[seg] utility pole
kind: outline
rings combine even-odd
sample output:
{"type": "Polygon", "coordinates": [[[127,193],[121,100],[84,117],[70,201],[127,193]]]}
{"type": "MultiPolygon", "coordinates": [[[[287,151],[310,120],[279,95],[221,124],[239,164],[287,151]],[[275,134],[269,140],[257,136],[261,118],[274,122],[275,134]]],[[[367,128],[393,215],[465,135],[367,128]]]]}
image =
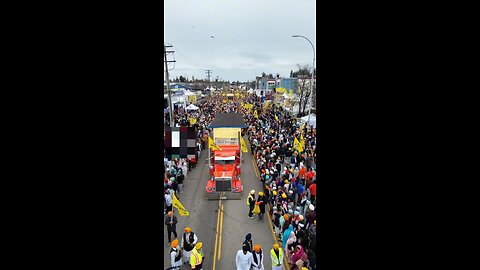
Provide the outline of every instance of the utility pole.
{"type": "Polygon", "coordinates": [[[209,93],[211,96],[211,89],[210,78],[210,74],[211,70],[206,70],[207,75],[208,79],[209,87],[209,93]]]}
{"type": "Polygon", "coordinates": [[[175,60],[171,61],[168,61],[167,58],[167,53],[172,53],[175,51],[167,51],[166,47],[167,48],[174,47],[170,45],[164,45],[164,57],[165,67],[166,77],[167,89],[168,97],[169,109],[170,127],[173,127],[173,107],[172,103],[170,87],[168,69],[168,63],[171,62],[176,62],[175,60]]]}

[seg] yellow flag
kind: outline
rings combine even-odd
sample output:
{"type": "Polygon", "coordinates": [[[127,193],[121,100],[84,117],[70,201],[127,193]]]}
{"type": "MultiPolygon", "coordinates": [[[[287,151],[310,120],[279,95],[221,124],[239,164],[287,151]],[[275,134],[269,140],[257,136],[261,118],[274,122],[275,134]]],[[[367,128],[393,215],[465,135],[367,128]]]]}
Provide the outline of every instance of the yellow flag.
{"type": "Polygon", "coordinates": [[[255,119],[256,117],[258,120],[258,117],[259,119],[258,114],[256,109],[254,112],[255,119]]]}
{"type": "Polygon", "coordinates": [[[275,118],[277,122],[279,119],[277,115],[275,113],[275,118]]]}
{"type": "Polygon", "coordinates": [[[296,137],[294,139],[294,149],[296,149],[299,153],[302,152],[303,152],[303,148],[302,146],[296,137]]]}
{"type": "Polygon", "coordinates": [[[189,216],[189,212],[188,212],[177,198],[175,195],[175,193],[173,193],[173,204],[172,202],[173,207],[177,208],[180,215],[183,216],[189,216]]]}
{"type": "Polygon", "coordinates": [[[246,144],[243,138],[244,137],[240,137],[241,145],[242,152],[247,153],[248,151],[247,146],[246,148],[246,144]]]}
{"type": "Polygon", "coordinates": [[[301,132],[300,139],[300,144],[302,148],[305,148],[305,141],[302,133],[301,132]]]}
{"type": "Polygon", "coordinates": [[[197,122],[196,118],[190,118],[189,121],[190,119],[190,124],[193,125],[197,122]]]}
{"type": "Polygon", "coordinates": [[[223,150],[214,143],[213,138],[212,140],[209,136],[208,140],[209,142],[209,148],[216,150],[223,150]]]}

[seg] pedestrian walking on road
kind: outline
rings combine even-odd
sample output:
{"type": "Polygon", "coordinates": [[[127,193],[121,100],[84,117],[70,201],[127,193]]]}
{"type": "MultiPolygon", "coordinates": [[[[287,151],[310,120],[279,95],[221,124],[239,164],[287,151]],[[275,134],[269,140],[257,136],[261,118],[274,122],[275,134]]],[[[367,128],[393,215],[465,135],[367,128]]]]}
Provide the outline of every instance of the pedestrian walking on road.
{"type": "Polygon", "coordinates": [[[202,242],[200,242],[196,244],[194,249],[192,251],[190,258],[190,265],[192,270],[202,270],[203,268],[203,259],[204,261],[203,251],[201,250],[202,246],[202,242]]]}
{"type": "Polygon", "coordinates": [[[248,217],[253,218],[253,211],[255,204],[255,199],[254,194],[255,196],[255,190],[251,190],[247,198],[247,205],[249,206],[249,210],[248,217]]]}
{"type": "Polygon", "coordinates": [[[191,261],[190,260],[191,253],[197,243],[198,239],[194,232],[192,232],[190,227],[186,227],[183,234],[182,241],[182,246],[184,253],[185,260],[185,264],[191,261]]]}
{"type": "Polygon", "coordinates": [[[182,251],[178,248],[178,239],[176,239],[171,242],[170,258],[171,256],[171,267],[178,267],[175,269],[180,269],[180,268],[182,265],[182,251]]]}
{"type": "Polygon", "coordinates": [[[246,246],[243,246],[242,249],[237,252],[236,259],[236,269],[239,270],[250,270],[253,262],[253,258],[252,253],[251,253],[248,251],[246,246]]]}
{"type": "Polygon", "coordinates": [[[245,237],[245,239],[242,246],[246,246],[248,251],[251,252],[252,252],[253,246],[252,236],[251,233],[248,233],[245,237]]]}
{"type": "Polygon", "coordinates": [[[253,259],[252,268],[252,270],[264,270],[263,257],[263,252],[260,246],[258,244],[254,246],[254,251],[252,255],[253,259]]]}
{"type": "Polygon", "coordinates": [[[177,176],[178,190],[179,193],[183,193],[183,184],[185,177],[186,176],[182,173],[177,176]]]}
{"type": "Polygon", "coordinates": [[[171,233],[172,235],[172,232],[176,239],[177,238],[176,225],[178,221],[177,220],[176,216],[174,216],[172,211],[170,211],[167,213],[167,217],[165,221],[165,225],[167,226],[168,238],[168,242],[171,243],[171,233]]]}
{"type": "Polygon", "coordinates": [[[272,270],[282,270],[283,258],[283,252],[282,248],[280,248],[278,244],[274,244],[273,247],[270,252],[272,264],[272,270]]]}
{"type": "Polygon", "coordinates": [[[173,209],[172,202],[173,204],[173,198],[171,194],[171,190],[169,189],[168,188],[165,192],[165,196],[166,210],[167,213],[173,209]]]}
{"type": "Polygon", "coordinates": [[[260,211],[259,216],[259,220],[263,220],[263,217],[265,212],[265,208],[267,201],[265,197],[263,192],[259,192],[258,195],[257,202],[261,203],[259,205],[260,211]]]}

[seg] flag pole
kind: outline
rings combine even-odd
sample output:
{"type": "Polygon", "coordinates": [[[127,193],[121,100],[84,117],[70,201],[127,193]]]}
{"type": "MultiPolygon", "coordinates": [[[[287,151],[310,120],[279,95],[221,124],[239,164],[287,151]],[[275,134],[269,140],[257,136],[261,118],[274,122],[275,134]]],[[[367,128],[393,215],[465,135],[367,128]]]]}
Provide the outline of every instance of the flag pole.
{"type": "Polygon", "coordinates": [[[243,153],[241,145],[241,131],[239,131],[238,134],[238,141],[240,156],[240,164],[242,161],[243,155],[242,151],[243,153]]]}

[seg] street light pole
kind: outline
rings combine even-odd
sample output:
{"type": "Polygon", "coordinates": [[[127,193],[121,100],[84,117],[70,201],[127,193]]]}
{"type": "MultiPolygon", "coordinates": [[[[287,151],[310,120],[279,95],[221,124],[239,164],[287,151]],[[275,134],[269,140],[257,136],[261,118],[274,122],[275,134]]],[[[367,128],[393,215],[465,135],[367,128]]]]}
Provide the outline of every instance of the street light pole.
{"type": "Polygon", "coordinates": [[[315,50],[314,46],[310,40],[304,36],[300,35],[294,35],[291,37],[300,37],[305,39],[309,42],[312,47],[313,51],[313,60],[312,73],[311,82],[310,89],[311,87],[310,97],[309,104],[310,102],[309,111],[308,119],[307,121],[310,126],[310,119],[312,103],[313,91],[314,70],[315,62],[315,50]]]}
{"type": "Polygon", "coordinates": [[[170,127],[173,127],[173,110],[170,87],[168,69],[168,62],[173,62],[167,60],[167,52],[166,48],[169,47],[173,47],[164,45],[164,57],[165,67],[166,77],[167,89],[168,97],[169,109],[170,127]]]}

